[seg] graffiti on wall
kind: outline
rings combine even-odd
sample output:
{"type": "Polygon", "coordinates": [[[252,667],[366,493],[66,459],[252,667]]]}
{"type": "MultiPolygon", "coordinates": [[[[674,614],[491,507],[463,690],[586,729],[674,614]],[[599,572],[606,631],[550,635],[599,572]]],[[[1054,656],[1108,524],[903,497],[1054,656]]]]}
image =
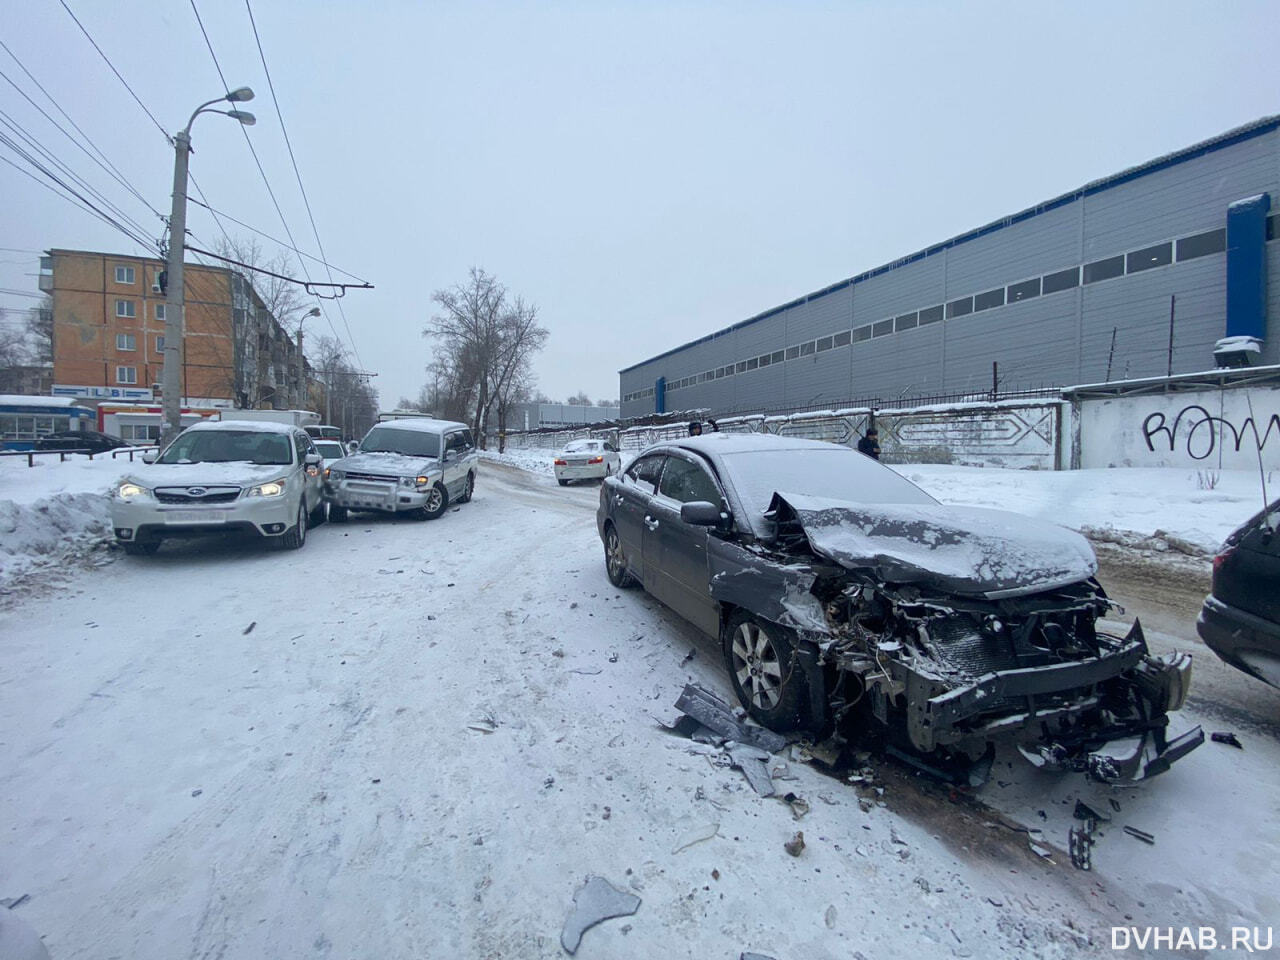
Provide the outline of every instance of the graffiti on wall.
{"type": "Polygon", "coordinates": [[[1192,460],[1205,460],[1219,450],[1239,453],[1246,442],[1252,440],[1251,449],[1263,450],[1273,431],[1280,437],[1280,413],[1272,414],[1261,432],[1252,414],[1237,426],[1229,417],[1214,415],[1201,405],[1191,404],[1179,411],[1171,420],[1161,411],[1152,412],[1142,421],[1142,434],[1149,451],[1156,452],[1155,440],[1159,439],[1171,453],[1181,446],[1192,460]]]}

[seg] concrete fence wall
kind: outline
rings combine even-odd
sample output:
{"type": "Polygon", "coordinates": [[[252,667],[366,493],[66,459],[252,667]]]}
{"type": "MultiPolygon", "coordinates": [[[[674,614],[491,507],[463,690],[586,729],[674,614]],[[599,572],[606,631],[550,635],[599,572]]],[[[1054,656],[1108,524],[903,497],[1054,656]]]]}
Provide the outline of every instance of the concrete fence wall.
{"type": "Polygon", "coordinates": [[[1078,402],[1079,452],[1076,465],[1084,468],[1174,466],[1202,469],[1258,469],[1260,455],[1266,470],[1280,469],[1280,387],[1253,386],[1230,389],[1212,389],[1082,400],[1078,402]]]}
{"type": "MultiPolygon", "coordinates": [[[[874,419],[886,463],[943,463],[1035,469],[1171,466],[1199,469],[1257,469],[1260,451],[1265,469],[1280,469],[1280,386],[1252,384],[1211,389],[1101,397],[980,402],[875,410],[874,419]]],[[[765,417],[759,414],[718,420],[721,432],[769,433],[856,446],[874,416],[869,407],[765,417]]],[[[687,424],[680,422],[657,426],[593,430],[584,428],[547,433],[508,434],[507,448],[558,450],[571,440],[587,437],[607,439],[624,451],[634,453],[654,443],[687,436],[687,424]]]]}

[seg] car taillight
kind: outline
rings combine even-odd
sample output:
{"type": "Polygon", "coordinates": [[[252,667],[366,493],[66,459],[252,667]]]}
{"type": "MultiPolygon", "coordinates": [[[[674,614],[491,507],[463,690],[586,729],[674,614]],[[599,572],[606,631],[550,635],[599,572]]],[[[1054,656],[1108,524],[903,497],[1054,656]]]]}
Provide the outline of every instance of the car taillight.
{"type": "Polygon", "coordinates": [[[562,459],[554,459],[554,466],[566,466],[567,462],[562,459]]]}
{"type": "Polygon", "coordinates": [[[590,464],[599,464],[603,462],[603,456],[597,456],[589,459],[588,462],[590,464]]]}
{"type": "Polygon", "coordinates": [[[1216,574],[1234,550],[1234,548],[1229,548],[1224,550],[1213,558],[1213,570],[1216,574]]]}

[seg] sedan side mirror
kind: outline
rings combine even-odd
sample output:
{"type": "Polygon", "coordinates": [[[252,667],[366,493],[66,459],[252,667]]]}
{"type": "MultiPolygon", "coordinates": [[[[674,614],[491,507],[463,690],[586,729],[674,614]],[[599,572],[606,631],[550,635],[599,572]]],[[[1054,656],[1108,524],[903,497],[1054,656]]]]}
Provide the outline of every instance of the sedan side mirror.
{"type": "Polygon", "coordinates": [[[141,459],[146,464],[151,464],[155,463],[159,455],[159,451],[153,450],[143,452],[141,459]]]}
{"type": "Polygon", "coordinates": [[[681,521],[696,526],[719,527],[725,520],[721,508],[707,501],[695,501],[682,504],[680,512],[681,521]]]}

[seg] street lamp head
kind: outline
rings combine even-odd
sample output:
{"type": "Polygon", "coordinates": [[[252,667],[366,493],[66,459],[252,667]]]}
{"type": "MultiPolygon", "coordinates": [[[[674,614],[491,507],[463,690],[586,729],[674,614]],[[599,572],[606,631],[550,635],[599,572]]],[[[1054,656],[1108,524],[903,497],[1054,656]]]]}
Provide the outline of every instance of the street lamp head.
{"type": "Polygon", "coordinates": [[[317,317],[321,316],[321,311],[318,306],[313,308],[304,316],[309,317],[317,317]]]}
{"type": "Polygon", "coordinates": [[[246,126],[253,126],[256,122],[256,117],[251,112],[236,110],[226,111],[226,115],[237,120],[246,126]]]}
{"type": "Polygon", "coordinates": [[[239,88],[228,93],[225,98],[228,102],[244,102],[254,99],[254,93],[248,86],[239,88]]]}

